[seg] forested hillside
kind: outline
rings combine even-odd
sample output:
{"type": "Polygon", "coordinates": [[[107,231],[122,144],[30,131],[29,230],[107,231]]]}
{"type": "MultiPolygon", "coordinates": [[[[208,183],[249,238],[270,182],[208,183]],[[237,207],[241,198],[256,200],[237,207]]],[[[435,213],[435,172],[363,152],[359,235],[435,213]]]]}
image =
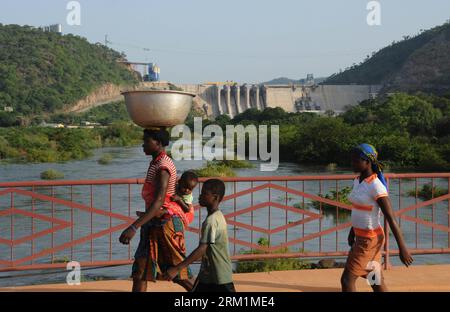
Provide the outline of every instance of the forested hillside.
{"type": "Polygon", "coordinates": [[[123,55],[100,44],[91,44],[86,39],[72,35],[62,35],[55,33],[45,32],[29,26],[7,25],[0,24],[0,108],[2,112],[4,106],[12,106],[15,113],[1,113],[0,119],[27,117],[44,113],[52,113],[67,106],[71,105],[105,83],[122,84],[133,84],[137,83],[137,77],[123,65],[119,64],[117,60],[125,59],[123,55]]]}
{"type": "Polygon", "coordinates": [[[359,64],[351,67],[340,73],[334,74],[325,81],[325,84],[381,84],[385,86],[385,91],[395,91],[412,92],[419,91],[443,94],[450,92],[450,21],[440,26],[422,32],[414,36],[405,36],[400,42],[394,42],[389,46],[382,49],[367,58],[359,64]]]}

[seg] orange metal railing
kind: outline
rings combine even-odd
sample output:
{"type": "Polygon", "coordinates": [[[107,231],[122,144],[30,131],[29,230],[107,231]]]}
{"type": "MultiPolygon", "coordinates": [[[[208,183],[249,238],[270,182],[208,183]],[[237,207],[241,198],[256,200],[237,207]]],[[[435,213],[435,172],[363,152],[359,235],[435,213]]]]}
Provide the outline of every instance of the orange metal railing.
{"type": "MultiPolygon", "coordinates": [[[[118,243],[118,236],[135,218],[134,211],[144,209],[139,190],[144,179],[113,179],[109,180],[43,181],[9,182],[0,183],[0,271],[58,268],[65,267],[67,261],[76,260],[83,266],[105,266],[131,263],[133,250],[137,242],[137,237],[131,246],[126,247],[118,243]]],[[[229,226],[230,254],[235,261],[280,258],[303,258],[344,257],[348,252],[346,237],[351,224],[349,218],[352,206],[342,200],[352,184],[353,175],[317,175],[313,176],[282,176],[221,178],[226,182],[227,190],[221,206],[229,226]]],[[[390,196],[397,218],[413,254],[450,254],[450,195],[448,191],[450,184],[450,173],[387,174],[390,196]]],[[[186,229],[187,240],[194,248],[205,212],[196,204],[196,220],[186,229]]],[[[384,264],[386,269],[390,264],[390,257],[397,254],[389,234],[389,227],[385,221],[386,242],[384,249],[384,264]]]]}

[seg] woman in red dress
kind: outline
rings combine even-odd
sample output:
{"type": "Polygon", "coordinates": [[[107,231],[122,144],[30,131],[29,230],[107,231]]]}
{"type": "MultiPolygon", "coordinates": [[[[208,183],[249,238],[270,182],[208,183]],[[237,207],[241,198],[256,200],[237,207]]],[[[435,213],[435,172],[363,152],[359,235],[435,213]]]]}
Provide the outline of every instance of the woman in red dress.
{"type": "MultiPolygon", "coordinates": [[[[184,226],[179,210],[173,209],[173,203],[170,199],[175,193],[175,189],[177,178],[176,168],[172,160],[165,152],[165,148],[169,143],[169,133],[164,129],[144,129],[143,148],[145,154],[153,156],[150,164],[142,191],[142,196],[145,201],[146,211],[129,227],[123,231],[119,239],[121,243],[128,244],[140,227],[140,239],[132,269],[133,291],[140,292],[147,290],[147,281],[154,281],[161,279],[167,268],[177,265],[184,260],[186,251],[185,247],[184,226]]],[[[189,291],[192,287],[192,275],[188,267],[173,280],[189,291]]]]}

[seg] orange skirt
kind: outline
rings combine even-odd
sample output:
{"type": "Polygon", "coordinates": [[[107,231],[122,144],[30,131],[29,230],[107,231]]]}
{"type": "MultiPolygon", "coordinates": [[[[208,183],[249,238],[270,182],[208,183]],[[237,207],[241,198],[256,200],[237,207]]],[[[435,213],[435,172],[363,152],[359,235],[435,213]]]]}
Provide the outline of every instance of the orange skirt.
{"type": "Polygon", "coordinates": [[[384,236],[385,235],[381,234],[373,237],[366,237],[356,236],[355,241],[349,253],[345,267],[345,269],[351,273],[356,276],[362,277],[366,277],[372,270],[371,266],[367,267],[371,261],[375,261],[379,263],[381,268],[382,249],[384,242],[384,236]]]}
{"type": "MultiPolygon", "coordinates": [[[[141,237],[138,248],[136,251],[135,258],[132,269],[132,277],[136,279],[151,281],[162,280],[162,276],[169,267],[175,266],[182,262],[186,257],[186,252],[183,221],[177,216],[171,218],[166,220],[152,220],[150,224],[146,225],[141,228],[141,237]]],[[[180,271],[176,278],[178,280],[183,280],[190,279],[192,276],[189,266],[180,271]]]]}

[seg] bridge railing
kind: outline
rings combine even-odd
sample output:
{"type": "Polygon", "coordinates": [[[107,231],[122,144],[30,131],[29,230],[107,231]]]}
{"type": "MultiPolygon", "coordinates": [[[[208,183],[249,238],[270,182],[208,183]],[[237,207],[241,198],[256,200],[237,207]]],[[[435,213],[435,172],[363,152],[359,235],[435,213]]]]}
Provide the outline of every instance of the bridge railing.
{"type": "MultiPolygon", "coordinates": [[[[118,243],[120,232],[136,219],[135,212],[144,208],[140,195],[143,179],[113,179],[109,180],[45,181],[8,182],[0,183],[0,271],[11,271],[65,267],[68,261],[78,261],[83,266],[105,266],[131,263],[138,236],[129,247],[118,243]]],[[[229,248],[233,260],[244,261],[280,258],[305,258],[344,257],[348,252],[347,236],[350,225],[350,213],[352,208],[346,199],[352,185],[353,175],[317,175],[313,176],[283,176],[222,178],[226,184],[226,195],[221,204],[229,229],[229,248]]],[[[408,246],[413,254],[450,254],[450,203],[449,199],[450,173],[434,173],[430,174],[387,174],[391,201],[408,246]]],[[[202,221],[207,213],[204,209],[195,204],[196,218],[185,231],[188,252],[197,246],[202,221]]],[[[390,266],[390,257],[397,254],[396,245],[389,233],[389,227],[384,220],[386,239],[384,250],[384,264],[386,268],[390,266]]],[[[197,200],[202,184],[206,179],[202,178],[194,196],[197,200]]]]}

